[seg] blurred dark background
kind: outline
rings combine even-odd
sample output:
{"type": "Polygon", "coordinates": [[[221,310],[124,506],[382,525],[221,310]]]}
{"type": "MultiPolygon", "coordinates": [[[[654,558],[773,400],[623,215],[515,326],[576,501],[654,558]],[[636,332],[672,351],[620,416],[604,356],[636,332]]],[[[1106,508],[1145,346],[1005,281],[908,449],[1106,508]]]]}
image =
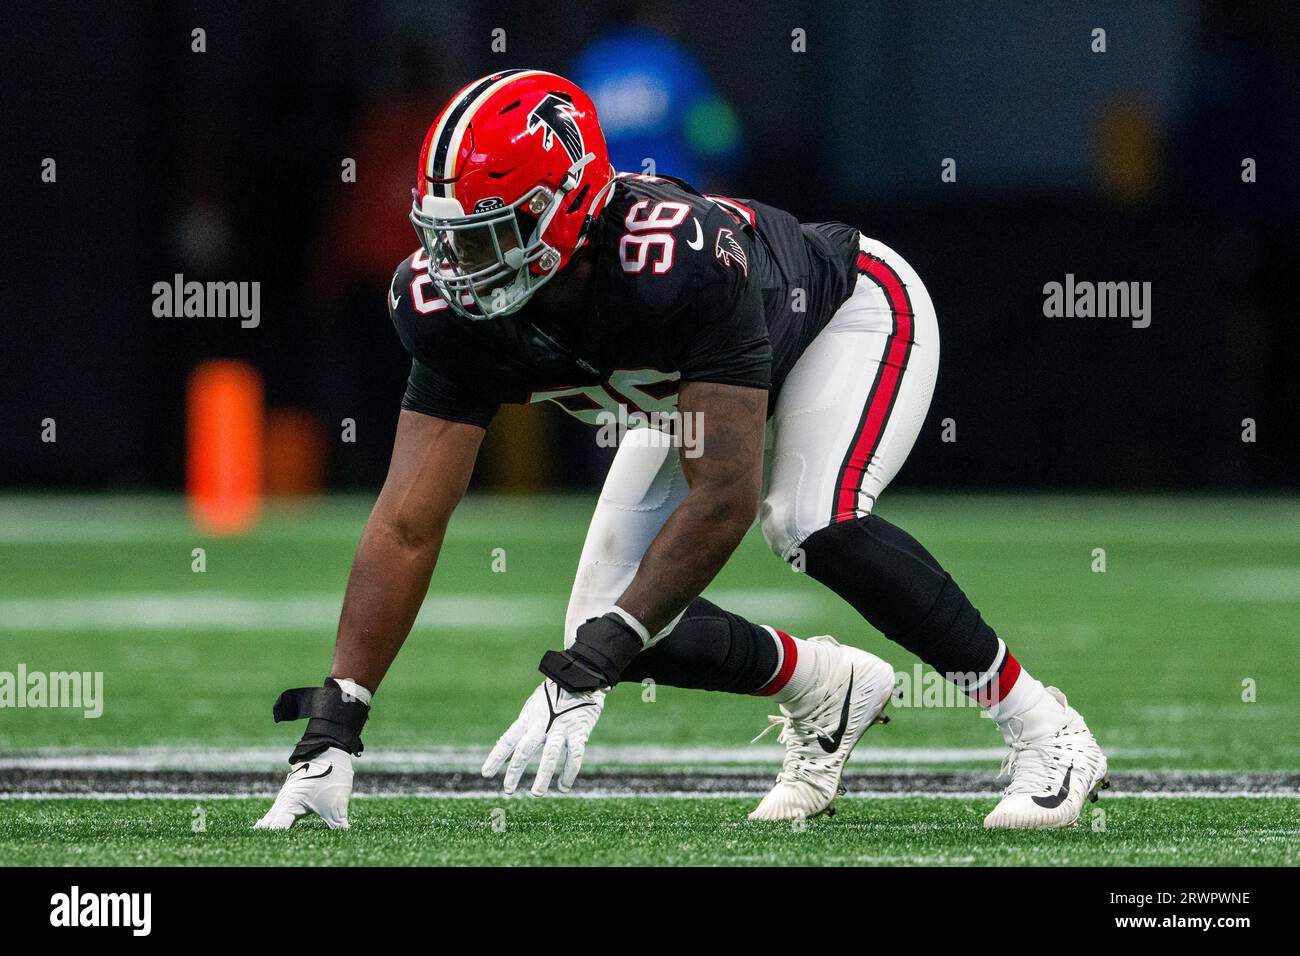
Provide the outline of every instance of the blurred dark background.
{"type": "MultiPolygon", "coordinates": [[[[7,3],[0,35],[5,150],[0,485],[26,488],[173,489],[185,481],[185,382],[203,358],[242,357],[261,370],[267,405],[319,440],[324,488],[378,488],[409,364],[387,318],[384,292],[394,266],[417,245],[406,217],[420,139],[448,96],[477,76],[513,65],[550,69],[589,85],[620,152],[719,190],[784,206],[805,220],[844,219],[901,252],[922,275],[939,310],[944,358],[930,418],[900,484],[942,487],[1296,488],[1300,481],[1300,408],[1296,395],[1297,320],[1293,287],[1300,207],[1299,4],[946,2],[677,4],[402,3],[7,3]],[[1044,318],[1043,286],[1070,273],[1083,280],[1152,282],[1152,326],[1135,330],[1126,319],[1044,318]],[[261,282],[261,323],[153,316],[154,282],[187,279],[261,282]],[[58,422],[58,442],[40,442],[42,419],[58,422]],[[356,442],[338,440],[343,418],[356,420],[356,442]],[[956,443],[940,441],[944,418],[956,420],[956,443]],[[1257,421],[1258,441],[1242,442],[1244,418],[1257,421]],[[56,159],[57,181],[40,180],[45,157],[56,159]],[[356,159],[356,182],[341,180],[343,159],[356,159]],[[1244,158],[1257,163],[1257,182],[1242,182],[1244,158]],[[793,52],[792,30],[805,30],[807,52],[793,52]],[[946,158],[956,160],[956,182],[940,180],[946,158]],[[1092,52],[1094,28],[1105,29],[1105,53],[1092,52]],[[206,52],[192,52],[194,28],[205,30],[206,52]]],[[[516,491],[596,485],[608,459],[587,430],[548,406],[506,411],[494,425],[475,485],[516,491]]]]}

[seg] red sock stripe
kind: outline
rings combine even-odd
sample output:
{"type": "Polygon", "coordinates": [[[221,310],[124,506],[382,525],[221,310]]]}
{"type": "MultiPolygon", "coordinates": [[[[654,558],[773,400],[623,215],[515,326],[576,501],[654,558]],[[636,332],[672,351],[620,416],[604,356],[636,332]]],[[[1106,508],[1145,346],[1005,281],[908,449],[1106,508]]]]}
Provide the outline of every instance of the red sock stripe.
{"type": "Polygon", "coordinates": [[[892,331],[886,341],[884,352],[861,417],[855,441],[851,444],[839,471],[832,521],[848,520],[856,515],[858,496],[866,469],[879,444],[899,392],[914,336],[912,307],[903,281],[894,269],[880,259],[866,253],[860,253],[857,262],[858,271],[876,283],[885,294],[892,314],[892,331]]]}
{"type": "Polygon", "coordinates": [[[780,641],[782,649],[782,663],[777,673],[767,685],[752,694],[752,696],[771,696],[783,689],[789,681],[794,672],[798,656],[797,647],[792,637],[784,632],[774,629],[780,641]]]}
{"type": "Polygon", "coordinates": [[[1011,690],[1015,684],[1021,672],[1021,666],[1008,649],[997,674],[983,687],[971,694],[981,706],[988,707],[1001,702],[1011,690]]]}
{"type": "Polygon", "coordinates": [[[1021,666],[1008,649],[1005,663],[999,674],[994,678],[992,689],[995,695],[994,702],[1001,702],[1012,689],[1021,673],[1021,666]]]}

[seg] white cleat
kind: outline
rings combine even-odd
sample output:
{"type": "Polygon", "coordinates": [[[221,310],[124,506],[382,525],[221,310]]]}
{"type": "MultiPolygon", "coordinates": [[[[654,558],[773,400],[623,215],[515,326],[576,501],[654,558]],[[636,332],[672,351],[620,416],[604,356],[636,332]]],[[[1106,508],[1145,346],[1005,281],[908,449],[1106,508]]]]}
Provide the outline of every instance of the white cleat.
{"type": "Polygon", "coordinates": [[[771,724],[756,740],[778,725],[783,727],[778,739],[787,746],[783,766],[773,788],[747,817],[751,820],[784,820],[809,819],[824,813],[834,814],[834,801],[842,793],[841,780],[845,763],[860,738],[871,725],[889,721],[881,716],[892,695],[895,679],[893,668],[880,658],[857,648],[841,645],[831,636],[822,636],[809,639],[834,647],[840,656],[828,681],[793,704],[793,709],[780,705],[781,714],[769,717],[771,724]]]}
{"type": "Polygon", "coordinates": [[[1107,760],[1082,718],[1067,702],[1064,694],[1056,687],[1047,687],[1045,699],[1021,717],[1014,717],[998,725],[1011,749],[999,774],[999,782],[1007,785],[1002,799],[984,820],[984,828],[1060,828],[1072,826],[1078,822],[1085,798],[1096,802],[1099,790],[1109,788],[1107,760]]]}

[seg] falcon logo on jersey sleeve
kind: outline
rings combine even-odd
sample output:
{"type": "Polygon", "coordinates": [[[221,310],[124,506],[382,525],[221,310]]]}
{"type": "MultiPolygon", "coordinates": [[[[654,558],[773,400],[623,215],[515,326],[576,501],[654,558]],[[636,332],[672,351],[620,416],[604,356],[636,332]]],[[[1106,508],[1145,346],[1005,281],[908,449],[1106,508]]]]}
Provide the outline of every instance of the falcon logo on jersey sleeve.
{"type": "Polygon", "coordinates": [[[551,150],[557,137],[572,162],[578,162],[585,154],[583,137],[573,115],[574,105],[557,94],[548,93],[527,116],[526,132],[530,134],[542,129],[544,149],[551,150]]]}
{"type": "Polygon", "coordinates": [[[723,228],[718,231],[715,246],[715,257],[729,268],[733,261],[738,264],[747,278],[747,257],[741,245],[730,229],[723,228]]]}

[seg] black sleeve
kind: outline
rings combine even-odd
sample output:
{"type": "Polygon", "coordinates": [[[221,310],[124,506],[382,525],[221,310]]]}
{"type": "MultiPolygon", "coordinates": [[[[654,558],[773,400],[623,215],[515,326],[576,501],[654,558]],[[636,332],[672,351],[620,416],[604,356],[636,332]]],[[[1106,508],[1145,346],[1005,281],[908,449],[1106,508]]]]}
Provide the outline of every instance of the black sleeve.
{"type": "Polygon", "coordinates": [[[681,380],[737,385],[768,389],[771,385],[772,352],[759,282],[750,282],[739,266],[723,267],[715,264],[712,278],[702,289],[690,309],[692,332],[680,366],[681,380]]]}
{"type": "Polygon", "coordinates": [[[450,421],[467,423],[487,428],[500,404],[474,394],[462,386],[448,379],[417,359],[413,359],[411,371],[402,403],[402,408],[450,421]]]}

